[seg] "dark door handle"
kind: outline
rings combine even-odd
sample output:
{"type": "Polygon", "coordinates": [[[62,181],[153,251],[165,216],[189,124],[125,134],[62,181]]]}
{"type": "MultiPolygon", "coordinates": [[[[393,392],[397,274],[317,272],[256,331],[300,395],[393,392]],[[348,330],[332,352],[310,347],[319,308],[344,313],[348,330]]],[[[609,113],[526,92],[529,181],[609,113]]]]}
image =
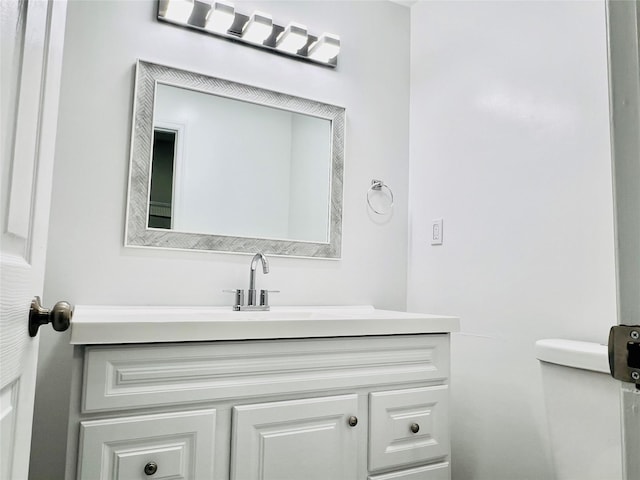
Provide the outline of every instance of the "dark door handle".
{"type": "Polygon", "coordinates": [[[71,319],[73,314],[73,307],[66,301],[57,302],[53,308],[49,310],[42,307],[40,297],[36,296],[32,301],[29,313],[29,319],[28,323],[29,335],[34,338],[37,335],[39,327],[51,322],[53,329],[60,332],[65,331],[69,328],[71,319]]]}

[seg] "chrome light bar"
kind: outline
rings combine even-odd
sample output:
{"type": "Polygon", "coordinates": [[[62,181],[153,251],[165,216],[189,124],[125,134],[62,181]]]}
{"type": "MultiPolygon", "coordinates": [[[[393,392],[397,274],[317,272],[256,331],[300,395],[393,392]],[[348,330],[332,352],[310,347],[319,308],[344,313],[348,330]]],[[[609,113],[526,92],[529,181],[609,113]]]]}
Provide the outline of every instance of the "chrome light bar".
{"type": "Polygon", "coordinates": [[[257,11],[249,15],[236,12],[233,5],[225,1],[203,0],[158,0],[158,20],[191,29],[199,30],[206,33],[296,59],[334,68],[337,66],[337,59],[340,49],[340,36],[328,33],[317,36],[308,33],[306,26],[291,22],[286,27],[273,23],[271,16],[267,13],[257,11]]]}

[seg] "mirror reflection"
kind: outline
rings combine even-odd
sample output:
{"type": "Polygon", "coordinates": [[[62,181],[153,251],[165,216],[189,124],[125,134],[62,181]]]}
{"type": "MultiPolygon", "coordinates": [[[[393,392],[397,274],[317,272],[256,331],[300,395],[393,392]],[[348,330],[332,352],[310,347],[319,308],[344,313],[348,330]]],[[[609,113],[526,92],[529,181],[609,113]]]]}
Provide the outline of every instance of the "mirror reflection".
{"type": "Polygon", "coordinates": [[[328,119],[172,85],[157,83],[155,92],[151,176],[148,211],[148,228],[239,237],[252,237],[325,243],[329,241],[332,167],[332,122],[328,119]]]}

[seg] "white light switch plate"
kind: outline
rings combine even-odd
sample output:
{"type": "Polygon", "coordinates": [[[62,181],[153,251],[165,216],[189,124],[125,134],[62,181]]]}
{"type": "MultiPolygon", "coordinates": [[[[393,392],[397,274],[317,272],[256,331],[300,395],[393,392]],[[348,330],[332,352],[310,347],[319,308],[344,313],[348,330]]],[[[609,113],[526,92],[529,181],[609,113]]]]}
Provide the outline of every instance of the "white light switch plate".
{"type": "Polygon", "coordinates": [[[432,220],[431,225],[431,245],[442,245],[443,241],[443,220],[444,219],[441,218],[432,220]]]}

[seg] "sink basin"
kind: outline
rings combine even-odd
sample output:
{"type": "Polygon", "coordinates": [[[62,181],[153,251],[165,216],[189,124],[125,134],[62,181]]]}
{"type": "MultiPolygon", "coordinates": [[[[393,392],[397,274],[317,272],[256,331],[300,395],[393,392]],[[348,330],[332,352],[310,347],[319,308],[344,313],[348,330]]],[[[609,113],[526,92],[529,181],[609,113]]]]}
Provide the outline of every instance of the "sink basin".
{"type": "Polygon", "coordinates": [[[457,331],[460,323],[456,317],[410,313],[376,309],[370,306],[274,307],[269,311],[232,311],[229,307],[97,306],[87,306],[77,305],[71,323],[71,344],[84,344],[140,343],[288,338],[433,333],[457,331]]]}

